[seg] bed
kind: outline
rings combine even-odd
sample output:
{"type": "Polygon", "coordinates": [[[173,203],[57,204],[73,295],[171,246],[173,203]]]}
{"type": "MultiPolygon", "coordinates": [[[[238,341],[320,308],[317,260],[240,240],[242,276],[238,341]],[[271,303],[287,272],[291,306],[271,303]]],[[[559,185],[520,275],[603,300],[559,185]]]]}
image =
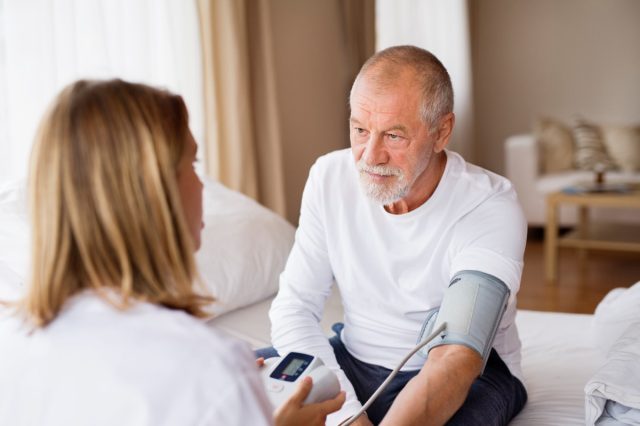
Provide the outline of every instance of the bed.
{"type": "MultiPolygon", "coordinates": [[[[278,286],[278,277],[285,264],[294,236],[294,228],[286,221],[253,201],[210,180],[205,180],[204,199],[204,227],[201,248],[196,258],[204,285],[219,299],[210,313],[215,316],[208,324],[248,342],[254,348],[270,346],[268,310],[278,286]]],[[[591,385],[595,392],[605,393],[610,389],[593,380],[607,363],[605,346],[615,346],[611,341],[618,338],[623,324],[635,323],[631,330],[640,330],[640,283],[637,283],[634,298],[618,298],[617,305],[609,303],[596,334],[607,338],[594,341],[594,326],[599,315],[572,314],[519,310],[516,319],[523,345],[523,371],[529,399],[524,409],[513,421],[512,425],[585,425],[585,416],[595,419],[602,411],[604,403],[585,401],[585,386],[591,385]]],[[[28,233],[24,181],[0,187],[0,264],[9,268],[20,277],[25,277],[28,263],[28,233]]],[[[631,392],[623,395],[640,412],[640,397],[633,380],[640,384],[640,333],[630,338],[637,356],[628,374],[631,392]]],[[[327,301],[321,325],[328,336],[332,324],[343,317],[338,291],[334,291],[327,301]]],[[[2,274],[0,274],[0,291],[2,287],[2,274]]],[[[621,352],[630,353],[625,346],[621,352]]]]}

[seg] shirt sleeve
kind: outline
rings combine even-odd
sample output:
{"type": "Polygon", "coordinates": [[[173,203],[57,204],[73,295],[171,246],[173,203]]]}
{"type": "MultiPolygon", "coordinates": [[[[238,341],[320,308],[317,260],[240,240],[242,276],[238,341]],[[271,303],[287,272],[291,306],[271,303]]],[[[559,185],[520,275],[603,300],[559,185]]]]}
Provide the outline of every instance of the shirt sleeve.
{"type": "Polygon", "coordinates": [[[333,281],[333,274],[328,252],[324,226],[325,217],[322,212],[322,187],[317,162],[312,168],[303,193],[299,226],[296,232],[295,241],[284,271],[281,275],[279,291],[271,307],[270,316],[272,327],[271,337],[273,345],[280,354],[295,351],[311,354],[319,357],[338,377],[342,388],[346,393],[347,399],[341,410],[328,417],[327,424],[337,424],[360,409],[361,405],[357,398],[353,387],[338,364],[332,348],[319,323],[322,317],[325,301],[330,294],[333,281]]]}
{"type": "Polygon", "coordinates": [[[518,202],[514,190],[509,190],[496,195],[480,205],[465,217],[457,224],[452,245],[452,257],[450,277],[461,270],[476,270],[495,276],[504,282],[510,289],[510,304],[515,303],[515,297],[519,289],[523,263],[523,255],[526,242],[527,224],[518,202]]]}

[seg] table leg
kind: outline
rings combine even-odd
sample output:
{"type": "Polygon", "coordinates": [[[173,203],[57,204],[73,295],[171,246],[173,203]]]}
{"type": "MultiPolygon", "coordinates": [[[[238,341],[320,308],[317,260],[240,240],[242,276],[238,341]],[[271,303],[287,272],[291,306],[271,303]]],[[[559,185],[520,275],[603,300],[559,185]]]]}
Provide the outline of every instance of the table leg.
{"type": "MultiPolygon", "coordinates": [[[[589,219],[588,209],[586,206],[580,205],[578,211],[579,215],[578,226],[578,235],[581,240],[586,240],[588,237],[588,217],[589,219]]],[[[582,271],[586,265],[587,250],[583,246],[578,249],[578,261],[579,267],[582,271]]]]}
{"type": "Polygon", "coordinates": [[[548,282],[554,282],[557,280],[558,246],[557,244],[558,240],[557,203],[553,194],[547,197],[547,216],[545,232],[545,266],[546,278],[548,282]]]}

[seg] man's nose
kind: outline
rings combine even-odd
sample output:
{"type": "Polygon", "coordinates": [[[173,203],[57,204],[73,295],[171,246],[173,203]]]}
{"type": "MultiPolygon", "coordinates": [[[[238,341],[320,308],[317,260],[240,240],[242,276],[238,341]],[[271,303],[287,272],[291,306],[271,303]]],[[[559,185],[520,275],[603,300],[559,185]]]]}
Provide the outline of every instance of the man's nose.
{"type": "Polygon", "coordinates": [[[364,159],[367,165],[375,165],[386,164],[388,160],[388,154],[380,137],[376,135],[372,134],[366,145],[364,155],[364,159]]]}

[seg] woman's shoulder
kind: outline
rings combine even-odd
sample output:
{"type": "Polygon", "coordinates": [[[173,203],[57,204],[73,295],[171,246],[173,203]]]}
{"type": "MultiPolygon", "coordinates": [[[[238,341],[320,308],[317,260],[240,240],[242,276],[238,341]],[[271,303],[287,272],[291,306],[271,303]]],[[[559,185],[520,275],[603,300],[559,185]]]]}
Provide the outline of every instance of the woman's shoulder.
{"type": "Polygon", "coordinates": [[[178,345],[183,348],[196,347],[201,351],[206,350],[218,351],[226,347],[242,347],[247,345],[242,342],[214,328],[204,320],[193,316],[182,310],[168,308],[163,306],[140,301],[132,301],[128,307],[123,310],[117,303],[118,299],[110,299],[87,292],[71,302],[76,302],[77,306],[71,306],[68,312],[64,312],[60,319],[83,328],[93,328],[101,330],[105,335],[109,335],[111,330],[118,330],[113,337],[117,338],[122,332],[128,335],[133,339],[145,341],[149,345],[167,346],[174,347],[178,345]],[[65,313],[71,318],[64,318],[65,313]]]}
{"type": "Polygon", "coordinates": [[[173,360],[192,364],[217,362],[221,365],[238,362],[237,357],[227,356],[229,352],[251,353],[248,345],[213,328],[210,324],[183,311],[140,301],[131,300],[128,305],[123,305],[120,297],[113,293],[98,294],[92,291],[85,291],[70,299],[54,321],[42,329],[30,329],[25,322],[15,318],[11,333],[14,339],[24,339],[28,342],[38,342],[52,352],[85,359],[99,358],[110,364],[117,365],[121,360],[120,353],[127,353],[126,362],[130,365],[138,364],[143,366],[148,358],[173,360]]]}
{"type": "Polygon", "coordinates": [[[107,299],[92,292],[84,292],[70,299],[56,319],[44,328],[34,328],[21,318],[15,315],[10,319],[5,318],[0,329],[0,340],[13,342],[11,351],[19,358],[28,350],[28,357],[23,358],[25,362],[35,364],[45,362],[52,366],[74,364],[80,369],[96,364],[119,375],[151,373],[161,366],[180,366],[186,383],[190,376],[200,375],[207,371],[216,375],[224,375],[228,371],[255,364],[253,354],[248,344],[218,330],[211,325],[182,311],[143,302],[134,302],[125,309],[107,299]]]}

